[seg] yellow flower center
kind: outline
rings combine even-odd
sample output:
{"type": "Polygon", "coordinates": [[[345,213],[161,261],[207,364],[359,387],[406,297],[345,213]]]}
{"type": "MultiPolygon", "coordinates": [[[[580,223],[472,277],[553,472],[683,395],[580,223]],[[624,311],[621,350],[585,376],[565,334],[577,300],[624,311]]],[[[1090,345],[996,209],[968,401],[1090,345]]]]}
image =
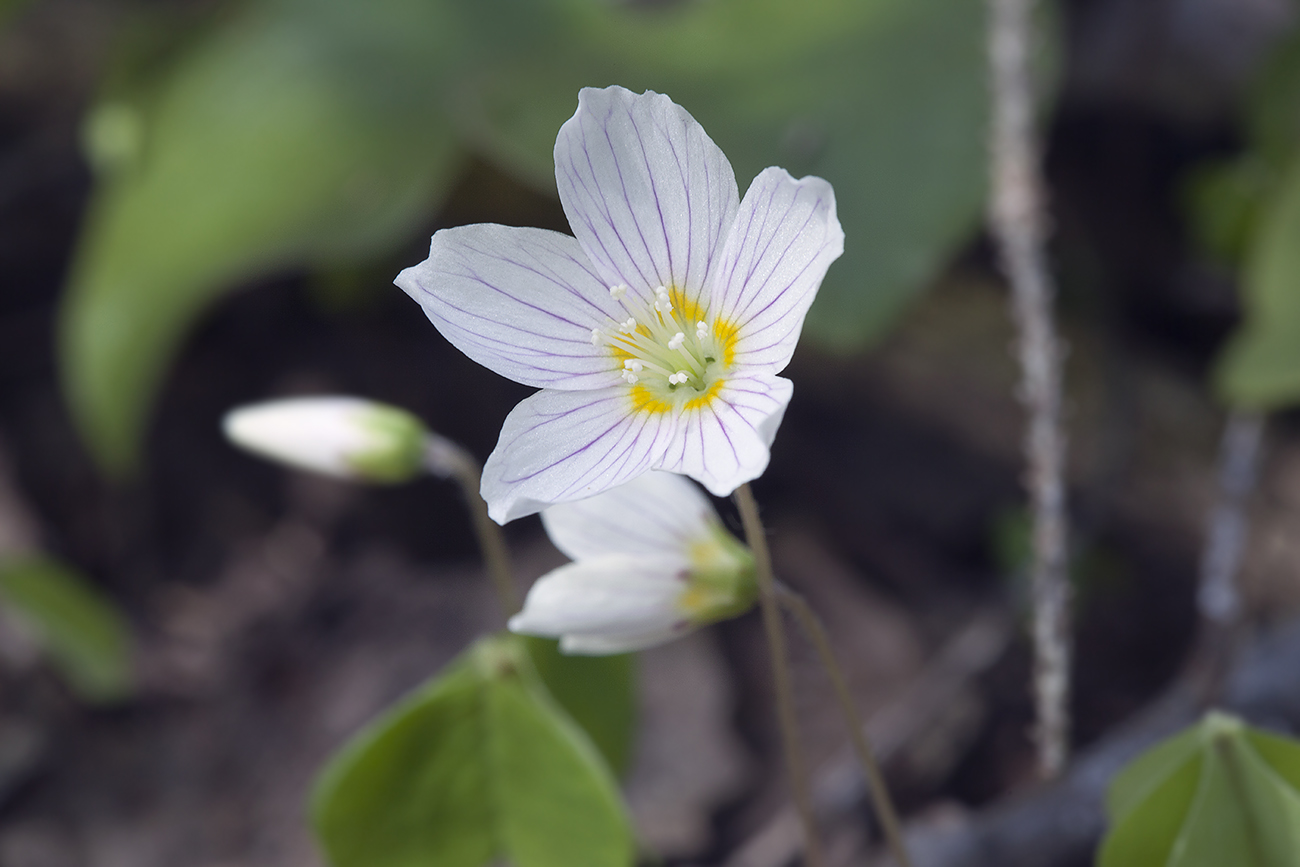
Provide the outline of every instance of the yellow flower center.
{"type": "Polygon", "coordinates": [[[735,355],[736,329],[724,320],[710,318],[708,311],[686,297],[678,288],[658,287],[653,302],[647,304],[629,297],[627,286],[611,287],[611,295],[621,302],[629,317],[605,329],[593,329],[591,342],[608,346],[619,367],[622,378],[629,385],[636,409],[661,412],[683,405],[688,409],[708,402],[722,387],[735,355]]]}

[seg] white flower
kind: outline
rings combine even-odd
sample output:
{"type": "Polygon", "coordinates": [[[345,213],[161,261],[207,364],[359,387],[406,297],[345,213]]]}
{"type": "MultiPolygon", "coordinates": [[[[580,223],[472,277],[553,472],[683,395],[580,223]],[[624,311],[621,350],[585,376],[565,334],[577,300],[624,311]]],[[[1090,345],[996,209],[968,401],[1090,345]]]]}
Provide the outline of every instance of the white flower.
{"type": "Polygon", "coordinates": [[[561,127],[554,151],[559,196],[576,238],[545,230],[484,224],[441,230],[432,237],[429,259],[402,272],[395,282],[419,302],[440,332],[467,355],[504,376],[542,389],[512,410],[484,470],[482,492],[495,519],[503,523],[553,504],[588,497],[656,468],[689,475],[720,497],[761,474],[769,461],[769,448],[792,392],[792,383],[776,375],[789,363],[805,316],[827,268],[844,248],[832,188],[820,178],[794,179],[781,168],[764,169],[740,202],[731,164],[694,119],[664,95],[614,88],[581,90],[577,113],[561,127]]]}
{"type": "Polygon", "coordinates": [[[424,471],[430,433],[418,419],[402,409],[354,397],[326,396],[275,400],[237,408],[225,415],[223,430],[231,441],[252,452],[295,467],[351,480],[390,483],[405,481],[424,471]]]}
{"type": "Polygon", "coordinates": [[[609,654],[641,649],[676,638],[699,626],[743,613],[757,598],[752,559],[748,549],[726,532],[708,499],[690,481],[671,473],[649,472],[628,483],[588,499],[553,506],[541,512],[544,525],[554,544],[575,561],[541,577],[531,588],[522,611],[509,621],[511,631],[560,638],[563,652],[579,654],[609,654]]]}

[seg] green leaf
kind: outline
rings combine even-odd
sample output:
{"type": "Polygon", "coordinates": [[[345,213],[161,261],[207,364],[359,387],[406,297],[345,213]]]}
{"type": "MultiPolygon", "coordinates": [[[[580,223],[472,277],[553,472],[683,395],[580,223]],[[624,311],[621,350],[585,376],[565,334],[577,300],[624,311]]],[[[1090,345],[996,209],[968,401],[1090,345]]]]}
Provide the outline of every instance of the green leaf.
{"type": "Polygon", "coordinates": [[[534,666],[550,694],[586,733],[615,774],[621,775],[628,767],[635,731],[636,707],[635,655],[587,656],[566,655],[559,652],[557,640],[525,636],[525,642],[534,666]]]}
{"type": "Polygon", "coordinates": [[[312,814],[317,832],[334,867],[479,867],[500,856],[519,867],[628,867],[634,858],[631,836],[613,779],[585,735],[552,703],[534,673],[523,643],[512,635],[482,639],[431,682],[372,724],[336,755],[320,777],[313,795],[312,814]]]}
{"type": "MultiPolygon", "coordinates": [[[[558,128],[573,112],[579,87],[612,83],[667,93],[696,117],[730,158],[742,189],[764,166],[782,165],[796,175],[817,173],[834,183],[847,252],[831,269],[807,321],[811,334],[837,347],[854,347],[879,336],[977,223],[984,192],[986,108],[983,5],[979,0],[822,0],[798,4],[736,0],[673,4],[660,8],[582,0],[559,1],[534,7],[526,25],[537,37],[512,32],[513,57],[463,82],[455,116],[468,137],[483,144],[501,163],[542,188],[553,189],[552,150],[558,128]]],[[[479,27],[500,26],[500,10],[513,4],[500,0],[473,5],[482,12],[479,27]]]]}
{"type": "Polygon", "coordinates": [[[1300,743],[1253,730],[1233,717],[1212,711],[1197,725],[1149,750],[1117,775],[1109,791],[1108,808],[1113,827],[1103,842],[1098,859],[1099,867],[1222,867],[1286,867],[1300,862],[1300,793],[1292,775],[1300,769],[1300,743]]]}
{"type": "Polygon", "coordinates": [[[1300,400],[1300,156],[1296,156],[1278,192],[1263,215],[1246,264],[1242,288],[1246,314],[1245,321],[1221,355],[1215,373],[1217,388],[1230,405],[1266,411],[1286,406],[1300,400]]]}
{"type": "Polygon", "coordinates": [[[113,604],[83,577],[66,566],[51,559],[38,557],[0,561],[0,602],[33,628],[50,660],[79,695],[91,702],[112,702],[126,697],[132,689],[130,632],[125,620],[113,604]]]}
{"type": "Polygon", "coordinates": [[[390,1],[364,5],[371,14],[347,14],[348,3],[252,3],[201,42],[153,90],[105,102],[92,114],[86,129],[92,163],[102,169],[76,254],[60,325],[64,385],[73,411],[102,466],[118,473],[131,468],[152,397],[183,336],[214,299],[252,276],[285,267],[349,265],[400,244],[439,201],[457,164],[455,140],[436,108],[430,76],[410,74],[416,53],[408,46],[411,30],[424,34],[424,56],[439,56],[437,15],[410,12],[426,4],[390,1]]]}

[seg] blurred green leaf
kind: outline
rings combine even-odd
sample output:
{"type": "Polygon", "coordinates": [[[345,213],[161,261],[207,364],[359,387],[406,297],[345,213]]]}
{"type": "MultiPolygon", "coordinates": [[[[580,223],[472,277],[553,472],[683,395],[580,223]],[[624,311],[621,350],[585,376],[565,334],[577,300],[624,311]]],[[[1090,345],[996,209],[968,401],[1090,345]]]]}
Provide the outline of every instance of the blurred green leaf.
{"type": "Polygon", "coordinates": [[[636,718],[635,655],[589,656],[566,655],[559,652],[557,640],[525,636],[525,642],[534,666],[550,694],[588,735],[615,774],[620,776],[627,770],[634,739],[636,718]]]}
{"type": "Polygon", "coordinates": [[[583,733],[558,710],[537,680],[522,641],[512,635],[482,639],[431,682],[362,732],[332,760],[317,782],[311,807],[316,830],[334,867],[480,867],[501,856],[518,867],[626,867],[633,862],[632,839],[612,777],[583,733]]]}
{"type": "Polygon", "coordinates": [[[79,695],[91,702],[109,702],[122,699],[131,692],[131,635],[125,620],[113,604],[82,576],[48,557],[0,560],[0,602],[33,628],[50,660],[79,695]]]}
{"type": "MultiPolygon", "coordinates": [[[[551,3],[552,18],[533,10],[528,26],[537,38],[521,39],[513,58],[478,76],[454,106],[458,123],[505,165],[542,188],[553,189],[552,149],[558,128],[573,112],[579,87],[612,84],[667,93],[700,121],[732,161],[742,190],[763,167],[779,163],[796,175],[818,174],[833,182],[846,239],[846,253],[831,269],[807,323],[812,335],[832,345],[850,349],[878,337],[977,223],[984,191],[986,90],[983,5],[979,0],[821,0],[800,4],[722,0],[650,8],[585,0],[551,3]]],[[[476,4],[484,29],[502,18],[505,0],[476,4]]]]}
{"type": "Polygon", "coordinates": [[[1212,711],[1199,724],[1146,752],[1115,777],[1109,793],[1108,806],[1112,827],[1099,852],[1098,867],[1223,867],[1284,867],[1300,863],[1300,793],[1292,776],[1300,766],[1300,742],[1252,730],[1236,718],[1212,711]]]}
{"type": "Polygon", "coordinates": [[[1300,156],[1296,158],[1281,187],[1262,216],[1245,264],[1242,291],[1247,316],[1220,356],[1215,373],[1217,389],[1234,406],[1265,410],[1286,406],[1300,400],[1300,156]]]}
{"type": "Polygon", "coordinates": [[[434,102],[428,75],[411,76],[411,29],[425,35],[424,52],[438,57],[438,16],[411,17],[416,4],[386,1],[349,15],[335,3],[249,4],[181,60],[154,92],[101,104],[87,122],[87,143],[101,176],[78,247],[61,323],[63,372],[68,399],[102,466],[115,471],[130,469],[151,397],[182,337],[211,302],[242,280],[277,268],[354,263],[399,244],[439,201],[456,166],[457,146],[434,102]]]}

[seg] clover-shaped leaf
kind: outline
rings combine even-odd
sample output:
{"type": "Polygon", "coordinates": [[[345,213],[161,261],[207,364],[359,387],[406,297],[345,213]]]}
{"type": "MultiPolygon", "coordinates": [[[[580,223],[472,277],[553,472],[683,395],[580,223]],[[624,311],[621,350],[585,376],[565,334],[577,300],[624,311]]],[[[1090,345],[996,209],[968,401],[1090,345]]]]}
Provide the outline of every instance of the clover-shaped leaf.
{"type": "Polygon", "coordinates": [[[1211,711],[1199,724],[1157,745],[1127,766],[1112,782],[1106,806],[1112,826],[1099,852],[1098,867],[1286,867],[1300,862],[1300,743],[1253,729],[1235,717],[1211,711]]]}

